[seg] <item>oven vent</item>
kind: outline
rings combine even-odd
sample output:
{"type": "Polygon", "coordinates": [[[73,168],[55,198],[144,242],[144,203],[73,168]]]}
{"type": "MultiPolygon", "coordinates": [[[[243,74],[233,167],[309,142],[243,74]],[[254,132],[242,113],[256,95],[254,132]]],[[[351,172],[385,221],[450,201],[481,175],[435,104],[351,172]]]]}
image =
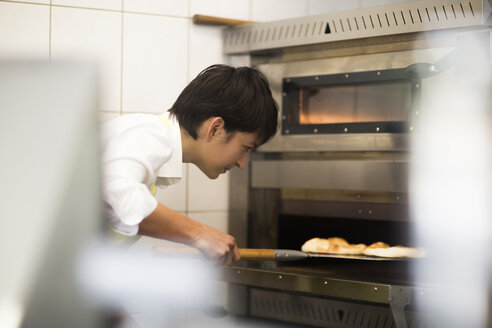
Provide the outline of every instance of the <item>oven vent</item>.
{"type": "Polygon", "coordinates": [[[482,26],[490,24],[491,7],[487,0],[442,0],[428,1],[424,0],[365,8],[355,10],[330,13],[269,22],[232,27],[224,30],[223,39],[223,51],[227,54],[238,54],[270,49],[370,37],[445,29],[482,26]]]}
{"type": "MultiPolygon", "coordinates": [[[[250,291],[250,313],[252,316],[289,322],[320,327],[359,328],[363,327],[368,328],[391,328],[395,327],[395,323],[393,319],[392,313],[389,307],[331,300],[267,290],[252,288],[250,291]]],[[[437,328],[444,327],[438,324],[436,319],[424,314],[411,311],[406,311],[407,327],[412,328],[421,328],[430,327],[437,328]]]]}

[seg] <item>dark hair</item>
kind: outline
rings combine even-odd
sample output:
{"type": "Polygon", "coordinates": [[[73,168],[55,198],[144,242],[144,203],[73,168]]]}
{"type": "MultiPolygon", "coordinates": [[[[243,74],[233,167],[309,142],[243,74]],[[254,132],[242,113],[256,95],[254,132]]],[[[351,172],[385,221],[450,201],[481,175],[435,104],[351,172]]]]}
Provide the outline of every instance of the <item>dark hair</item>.
{"type": "Polygon", "coordinates": [[[192,81],[183,90],[170,110],[171,114],[175,116],[180,124],[195,140],[198,136],[198,129],[201,123],[211,117],[223,117],[225,124],[225,131],[230,132],[239,132],[258,133],[258,145],[265,143],[276,133],[278,121],[278,107],[272,96],[268,81],[261,72],[253,68],[247,67],[240,67],[236,68],[225,65],[212,65],[204,70],[192,81]]]}

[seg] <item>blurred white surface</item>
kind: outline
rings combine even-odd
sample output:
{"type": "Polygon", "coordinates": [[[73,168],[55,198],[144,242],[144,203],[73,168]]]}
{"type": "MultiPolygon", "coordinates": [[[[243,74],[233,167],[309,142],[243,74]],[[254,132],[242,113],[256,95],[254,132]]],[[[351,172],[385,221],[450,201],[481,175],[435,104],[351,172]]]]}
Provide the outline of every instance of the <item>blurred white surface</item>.
{"type": "Polygon", "coordinates": [[[418,306],[423,310],[432,312],[442,319],[446,327],[485,327],[487,317],[491,276],[490,249],[492,238],[492,157],[492,130],[490,53],[479,40],[470,33],[464,47],[455,51],[457,66],[451,71],[443,73],[445,78],[440,77],[439,83],[425,82],[430,86],[424,94],[420,120],[416,125],[414,143],[414,163],[411,174],[411,190],[415,205],[413,209],[416,225],[417,244],[428,248],[429,261],[417,262],[414,269],[416,276],[423,280],[438,279],[445,291],[436,298],[423,298],[418,306]]]}
{"type": "Polygon", "coordinates": [[[73,290],[72,263],[76,249],[97,232],[101,221],[99,216],[98,155],[97,138],[95,70],[92,66],[79,64],[50,64],[11,62],[0,64],[0,179],[1,183],[0,196],[0,302],[0,327],[17,327],[16,322],[35,321],[41,326],[49,323],[53,328],[65,321],[65,315],[70,316],[76,326],[91,323],[90,315],[78,322],[76,313],[87,314],[73,290]],[[71,303],[66,303],[67,297],[71,299],[71,303]]]}

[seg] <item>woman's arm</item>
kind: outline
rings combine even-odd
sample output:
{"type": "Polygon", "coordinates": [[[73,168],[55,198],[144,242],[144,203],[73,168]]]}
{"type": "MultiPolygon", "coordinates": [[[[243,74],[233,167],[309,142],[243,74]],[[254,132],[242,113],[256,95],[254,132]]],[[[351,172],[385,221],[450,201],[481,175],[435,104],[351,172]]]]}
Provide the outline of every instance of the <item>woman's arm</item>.
{"type": "Polygon", "coordinates": [[[209,226],[196,221],[159,203],[154,211],[139,224],[139,234],[172,241],[189,245],[198,248],[210,259],[218,264],[229,265],[239,260],[240,256],[234,237],[209,226]]]}

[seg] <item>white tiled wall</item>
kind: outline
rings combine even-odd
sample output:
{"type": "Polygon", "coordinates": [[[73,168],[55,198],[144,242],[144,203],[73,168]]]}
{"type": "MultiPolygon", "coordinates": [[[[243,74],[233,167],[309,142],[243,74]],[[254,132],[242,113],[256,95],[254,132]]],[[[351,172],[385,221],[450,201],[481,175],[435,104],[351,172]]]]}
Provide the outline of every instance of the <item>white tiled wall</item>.
{"type": "Polygon", "coordinates": [[[351,10],[356,9],[362,7],[363,0],[351,0],[337,1],[315,0],[311,0],[309,11],[309,15],[319,14],[340,11],[351,10]]]}
{"type": "Polygon", "coordinates": [[[30,5],[19,3],[0,2],[0,59],[33,59],[48,60],[49,56],[50,18],[50,10],[49,6],[37,5],[30,5]]]}
{"type": "Polygon", "coordinates": [[[189,20],[184,18],[166,17],[167,16],[125,13],[123,19],[123,61],[122,112],[137,112],[160,113],[170,108],[181,90],[187,85],[188,48],[188,38],[189,20]]]}
{"type": "Polygon", "coordinates": [[[308,1],[290,0],[270,0],[266,1],[262,0],[252,0],[251,6],[252,6],[252,21],[263,22],[272,20],[289,19],[287,18],[299,17],[308,15],[307,8],[308,10],[308,1]]]}
{"type": "Polygon", "coordinates": [[[242,20],[250,20],[250,0],[209,0],[205,1],[201,0],[190,0],[190,15],[199,14],[203,15],[207,15],[237,19],[242,20]]]}
{"type": "Polygon", "coordinates": [[[121,12],[82,9],[78,8],[53,7],[51,17],[51,59],[56,61],[70,59],[93,61],[97,63],[100,73],[100,110],[107,112],[120,111],[121,51],[121,12]]]}
{"type": "MultiPolygon", "coordinates": [[[[195,165],[189,165],[189,178],[193,183],[194,186],[200,186],[197,188],[190,188],[188,196],[189,202],[188,210],[192,212],[215,211],[224,211],[228,210],[228,193],[229,177],[227,174],[219,176],[217,179],[213,180],[208,179],[195,165]]],[[[239,168],[234,168],[235,170],[239,168]]]]}
{"type": "Polygon", "coordinates": [[[134,12],[156,14],[164,15],[169,16],[179,16],[183,17],[187,16],[188,12],[188,1],[162,0],[124,0],[124,10],[128,12],[134,12]]]}
{"type": "Polygon", "coordinates": [[[122,7],[122,0],[52,0],[52,5],[57,5],[72,6],[82,8],[105,9],[121,11],[122,7]]]}

